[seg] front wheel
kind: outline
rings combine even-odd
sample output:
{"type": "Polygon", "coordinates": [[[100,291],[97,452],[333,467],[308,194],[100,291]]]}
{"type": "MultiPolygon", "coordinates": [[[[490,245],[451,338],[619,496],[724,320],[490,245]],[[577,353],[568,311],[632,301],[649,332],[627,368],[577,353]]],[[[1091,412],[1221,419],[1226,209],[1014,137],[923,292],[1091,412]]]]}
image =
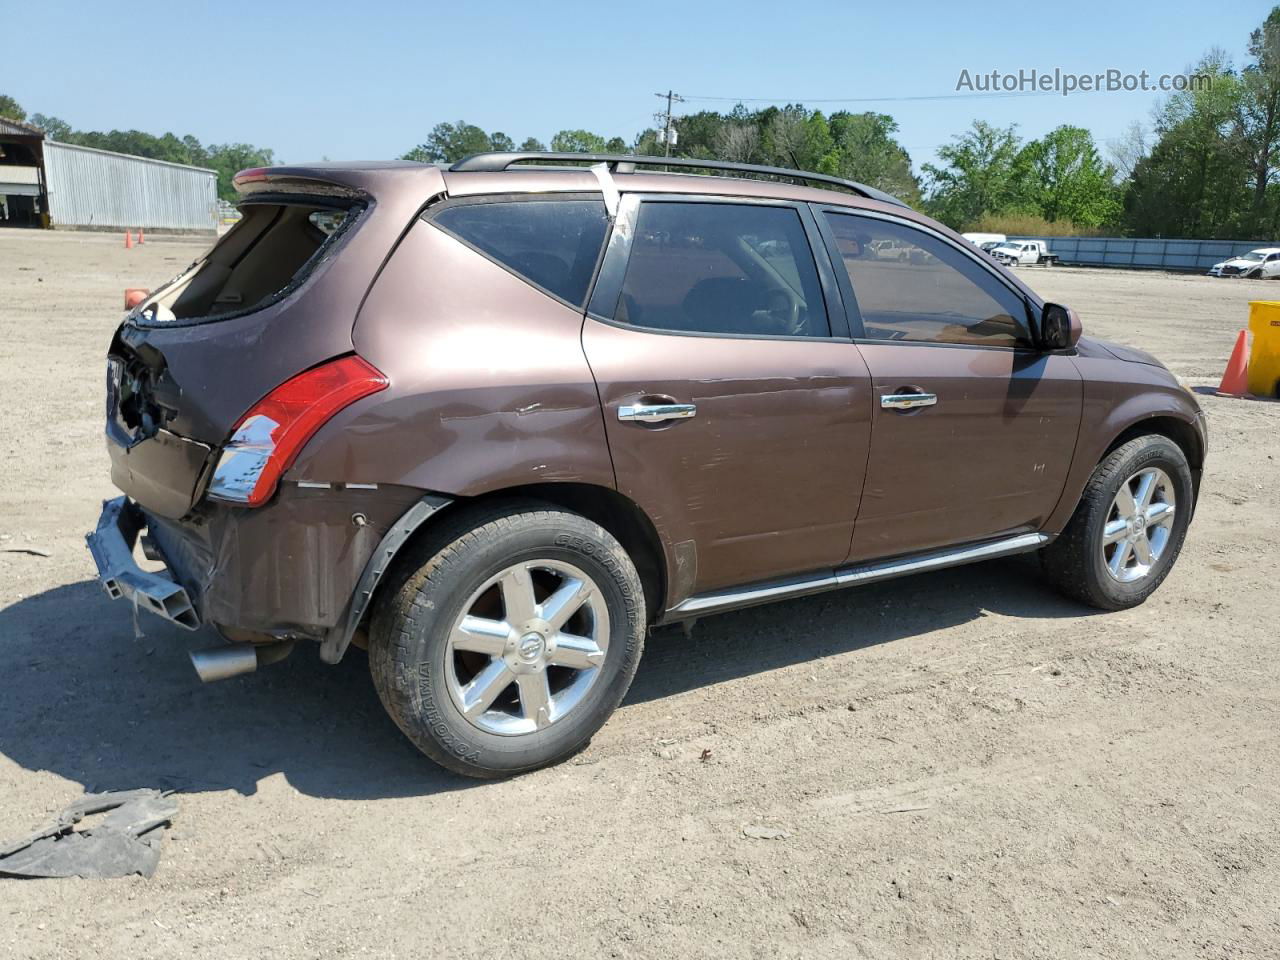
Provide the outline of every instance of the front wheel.
{"type": "Polygon", "coordinates": [[[368,658],[375,687],[386,709],[405,735],[430,758],[455,772],[483,779],[510,775],[555,763],[583,747],[619,704],[630,685],[641,655],[646,622],[643,591],[633,562],[608,531],[576,514],[526,503],[462,517],[421,545],[374,613],[368,658]]]}
{"type": "Polygon", "coordinates": [[[1121,610],[1141,604],[1163,582],[1180,552],[1192,514],[1195,493],[1190,467],[1180,447],[1161,435],[1148,435],[1132,440],[1113,451],[1095,469],[1073,517],[1059,538],[1041,552],[1047,578],[1062,592],[1085,603],[1106,610],[1121,610]]]}

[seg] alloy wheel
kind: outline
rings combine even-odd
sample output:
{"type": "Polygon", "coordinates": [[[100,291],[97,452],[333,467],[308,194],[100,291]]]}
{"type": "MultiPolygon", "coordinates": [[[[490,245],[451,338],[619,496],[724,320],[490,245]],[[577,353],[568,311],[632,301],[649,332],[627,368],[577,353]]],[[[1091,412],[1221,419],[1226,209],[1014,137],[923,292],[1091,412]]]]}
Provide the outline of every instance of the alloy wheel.
{"type": "Polygon", "coordinates": [[[509,736],[537,732],[562,720],[578,706],[600,675],[609,643],[609,619],[604,597],[591,577],[574,565],[557,560],[543,559],[514,563],[492,577],[469,597],[451,630],[445,651],[447,681],[452,701],[471,724],[489,733],[509,736]]]}
{"type": "Polygon", "coordinates": [[[1145,468],[1130,477],[1121,485],[1109,511],[1102,538],[1102,559],[1111,576],[1122,583],[1133,583],[1149,575],[1170,544],[1176,505],[1175,488],[1170,478],[1161,468],[1145,468]]]}

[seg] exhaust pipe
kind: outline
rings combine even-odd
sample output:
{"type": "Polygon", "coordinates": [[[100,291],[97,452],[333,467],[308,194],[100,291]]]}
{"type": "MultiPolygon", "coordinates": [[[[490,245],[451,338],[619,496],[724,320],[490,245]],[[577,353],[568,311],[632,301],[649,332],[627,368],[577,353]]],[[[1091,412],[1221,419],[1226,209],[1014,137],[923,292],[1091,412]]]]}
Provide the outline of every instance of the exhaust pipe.
{"type": "Polygon", "coordinates": [[[190,652],[190,657],[201,682],[208,683],[254,672],[260,667],[283,660],[293,650],[293,641],[287,640],[263,645],[240,644],[190,652]]]}

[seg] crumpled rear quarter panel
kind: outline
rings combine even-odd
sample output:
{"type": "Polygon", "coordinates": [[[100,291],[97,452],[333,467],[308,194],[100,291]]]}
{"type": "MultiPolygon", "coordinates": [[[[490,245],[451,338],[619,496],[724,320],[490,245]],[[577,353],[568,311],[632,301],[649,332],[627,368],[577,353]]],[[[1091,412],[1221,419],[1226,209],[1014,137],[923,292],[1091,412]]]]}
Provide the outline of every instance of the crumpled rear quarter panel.
{"type": "Polygon", "coordinates": [[[302,489],[287,483],[271,503],[256,510],[212,503],[192,521],[175,522],[148,513],[148,529],[177,580],[188,590],[203,621],[265,632],[290,631],[316,637],[339,622],[365,565],[384,533],[421,494],[418,490],[389,486],[376,490],[302,489]],[[357,513],[367,518],[363,526],[352,522],[357,513]]]}

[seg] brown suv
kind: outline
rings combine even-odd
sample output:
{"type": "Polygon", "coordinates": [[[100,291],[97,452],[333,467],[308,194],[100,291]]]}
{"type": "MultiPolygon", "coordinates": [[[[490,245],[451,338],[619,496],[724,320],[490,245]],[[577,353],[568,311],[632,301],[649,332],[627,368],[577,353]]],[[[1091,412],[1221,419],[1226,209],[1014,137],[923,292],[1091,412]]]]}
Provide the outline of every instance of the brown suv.
{"type": "Polygon", "coordinates": [[[127,496],[108,502],[89,542],[106,590],[188,628],[211,624],[231,644],[192,655],[205,680],[254,669],[308,639],[333,663],[354,643],[367,647],[374,684],[395,722],[428,756],[463,774],[498,777],[557,761],[584,745],[626,694],[649,626],[1016,552],[1040,551],[1049,580],[1081,601],[1112,610],[1139,604],[1163,581],[1180,550],[1194,508],[1207,443],[1203,416],[1192,396],[1150,355],[1081,337],[1076,315],[1036,294],[954,233],[874,189],[820,175],[692,160],[485,153],[445,169],[412,163],[294,166],[241,172],[242,219],[209,253],[128,315],[108,350],[107,431],[113,481],[127,496]],[[134,561],[140,533],[142,552],[168,570],[134,561]]]}

